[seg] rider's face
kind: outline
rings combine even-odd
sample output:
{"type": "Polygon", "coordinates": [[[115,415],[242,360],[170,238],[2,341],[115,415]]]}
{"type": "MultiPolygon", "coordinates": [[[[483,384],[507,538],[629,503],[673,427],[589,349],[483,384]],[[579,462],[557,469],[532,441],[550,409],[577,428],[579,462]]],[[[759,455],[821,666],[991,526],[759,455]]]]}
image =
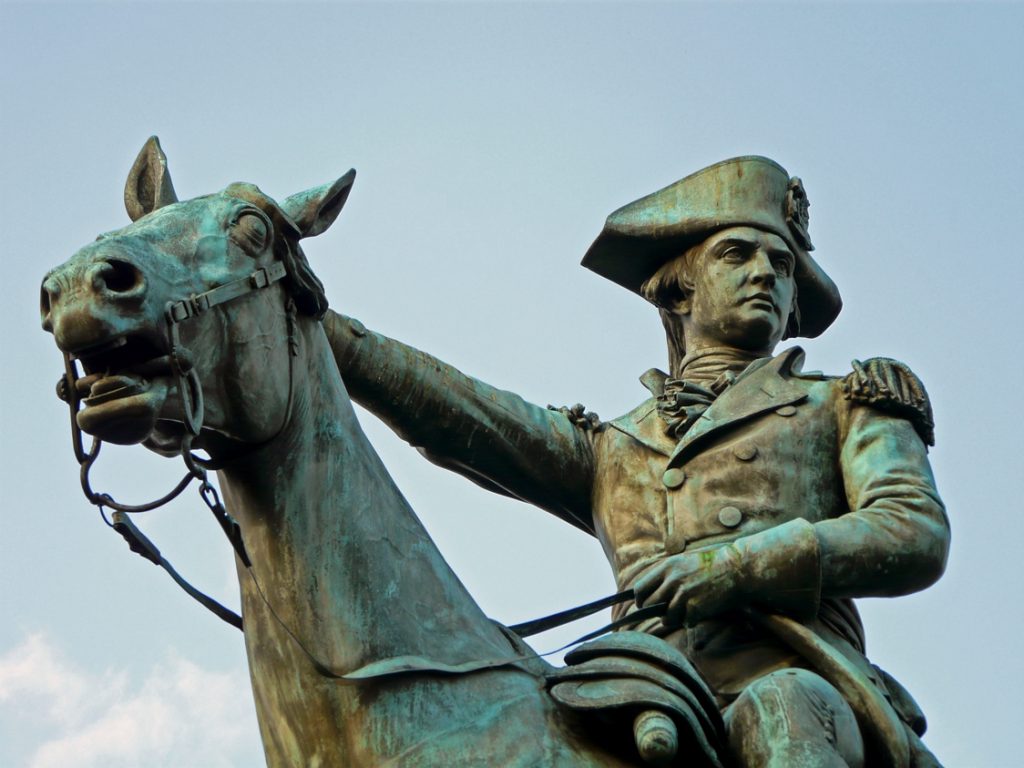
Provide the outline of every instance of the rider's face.
{"type": "Polygon", "coordinates": [[[692,290],[684,320],[688,351],[715,346],[728,346],[754,351],[770,352],[782,337],[794,302],[795,290],[794,276],[795,256],[780,236],[752,227],[744,226],[725,229],[710,235],[695,255],[691,270],[692,290]]]}

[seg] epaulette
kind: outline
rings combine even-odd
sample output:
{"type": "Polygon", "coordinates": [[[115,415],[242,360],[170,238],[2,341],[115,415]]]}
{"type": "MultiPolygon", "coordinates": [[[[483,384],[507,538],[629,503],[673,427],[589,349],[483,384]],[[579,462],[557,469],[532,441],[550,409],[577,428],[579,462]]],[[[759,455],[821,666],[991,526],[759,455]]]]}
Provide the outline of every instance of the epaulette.
{"type": "Polygon", "coordinates": [[[601,421],[597,414],[586,410],[584,406],[578,403],[570,408],[565,406],[559,407],[548,404],[547,409],[561,413],[566,416],[573,425],[584,430],[590,430],[598,428],[601,424],[601,421]]]}
{"type": "Polygon", "coordinates": [[[873,358],[863,362],[852,360],[853,371],[841,380],[841,386],[845,399],[867,404],[910,421],[927,446],[935,445],[934,432],[934,421],[931,406],[923,384],[917,376],[903,363],[889,358],[873,358]]]}

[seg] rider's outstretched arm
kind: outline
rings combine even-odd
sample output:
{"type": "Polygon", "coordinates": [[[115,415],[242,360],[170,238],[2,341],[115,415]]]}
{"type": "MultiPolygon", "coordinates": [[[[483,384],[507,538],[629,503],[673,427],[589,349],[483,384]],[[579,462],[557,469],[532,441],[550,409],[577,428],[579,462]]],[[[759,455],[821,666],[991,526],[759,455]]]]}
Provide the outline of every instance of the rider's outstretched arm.
{"type": "Polygon", "coordinates": [[[594,467],[594,454],[587,431],[576,428],[565,414],[529,403],[513,393],[494,388],[421,351],[366,329],[359,321],[329,311],[322,322],[344,382],[352,399],[382,419],[399,435],[435,463],[462,474],[488,489],[538,506],[593,534],[590,504],[594,467]]]}

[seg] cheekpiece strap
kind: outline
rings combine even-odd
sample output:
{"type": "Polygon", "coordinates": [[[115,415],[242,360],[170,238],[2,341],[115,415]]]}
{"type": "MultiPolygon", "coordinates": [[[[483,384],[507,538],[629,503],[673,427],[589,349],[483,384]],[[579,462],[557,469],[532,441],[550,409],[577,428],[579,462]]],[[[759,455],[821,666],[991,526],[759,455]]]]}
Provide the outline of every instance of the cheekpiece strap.
{"type": "Polygon", "coordinates": [[[261,267],[248,276],[228,283],[201,294],[195,295],[190,298],[171,303],[167,315],[171,323],[178,323],[221,304],[228,302],[246,294],[265,288],[282,279],[286,274],[286,268],[283,262],[276,261],[267,267],[261,267]]]}

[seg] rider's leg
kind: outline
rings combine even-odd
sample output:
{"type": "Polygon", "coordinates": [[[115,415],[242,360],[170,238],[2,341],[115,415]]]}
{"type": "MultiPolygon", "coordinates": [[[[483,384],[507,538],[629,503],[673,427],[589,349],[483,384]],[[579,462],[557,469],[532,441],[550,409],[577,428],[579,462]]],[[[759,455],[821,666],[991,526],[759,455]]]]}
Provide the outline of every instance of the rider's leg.
{"type": "Polygon", "coordinates": [[[814,673],[804,669],[788,669],[774,672],[754,682],[730,705],[725,714],[730,751],[737,764],[746,768],[864,768],[863,741],[850,706],[830,684],[814,673]]]}

